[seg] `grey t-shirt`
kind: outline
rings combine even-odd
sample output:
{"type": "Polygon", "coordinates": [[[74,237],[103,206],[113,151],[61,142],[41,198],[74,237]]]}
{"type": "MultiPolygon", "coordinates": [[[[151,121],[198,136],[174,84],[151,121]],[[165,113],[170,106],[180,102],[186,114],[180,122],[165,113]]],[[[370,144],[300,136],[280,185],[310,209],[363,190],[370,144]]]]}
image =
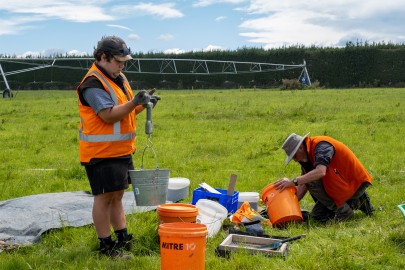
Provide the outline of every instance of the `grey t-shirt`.
{"type": "Polygon", "coordinates": [[[327,167],[328,167],[334,155],[335,151],[334,146],[329,143],[325,141],[320,142],[316,145],[315,150],[314,156],[315,154],[315,161],[313,165],[310,161],[306,162],[300,162],[301,165],[303,170],[302,169],[302,174],[303,174],[312,170],[316,168],[317,165],[321,164],[327,167]]]}
{"type": "Polygon", "coordinates": [[[320,164],[325,165],[327,168],[330,163],[334,155],[335,151],[333,145],[325,141],[320,141],[315,148],[315,158],[314,167],[315,167],[320,164]]]}
{"type": "Polygon", "coordinates": [[[102,110],[107,108],[111,108],[115,105],[110,95],[104,89],[96,88],[86,88],[83,93],[83,96],[86,101],[92,108],[96,113],[97,114],[102,110]]]}

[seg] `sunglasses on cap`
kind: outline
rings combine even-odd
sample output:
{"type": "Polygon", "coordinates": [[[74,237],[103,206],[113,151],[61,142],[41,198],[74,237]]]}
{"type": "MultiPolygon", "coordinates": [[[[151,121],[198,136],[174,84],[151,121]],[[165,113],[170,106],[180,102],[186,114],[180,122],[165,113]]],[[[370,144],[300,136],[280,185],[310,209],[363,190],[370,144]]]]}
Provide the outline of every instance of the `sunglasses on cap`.
{"type": "Polygon", "coordinates": [[[115,50],[111,52],[114,55],[124,55],[122,56],[130,55],[131,53],[131,52],[130,48],[125,48],[127,47],[120,49],[119,50],[115,50]]]}
{"type": "Polygon", "coordinates": [[[114,49],[106,47],[102,48],[94,49],[97,50],[104,52],[109,52],[113,55],[117,55],[126,56],[131,54],[131,52],[130,48],[125,47],[125,48],[118,49],[114,48],[114,49]]]}

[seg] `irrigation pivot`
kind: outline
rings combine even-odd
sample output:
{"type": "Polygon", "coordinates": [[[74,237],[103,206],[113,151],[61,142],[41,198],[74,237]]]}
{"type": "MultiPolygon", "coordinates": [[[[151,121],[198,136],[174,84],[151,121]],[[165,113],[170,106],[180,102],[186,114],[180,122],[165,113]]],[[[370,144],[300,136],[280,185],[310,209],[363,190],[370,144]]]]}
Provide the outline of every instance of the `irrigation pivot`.
{"type": "MultiPolygon", "coordinates": [[[[311,85],[305,61],[301,64],[294,65],[292,64],[282,64],[251,62],[227,61],[212,60],[192,59],[150,58],[135,58],[126,62],[125,73],[163,74],[200,75],[238,74],[257,73],[261,73],[275,71],[283,71],[293,69],[301,69],[301,74],[298,79],[303,84],[311,85]]],[[[67,58],[0,58],[0,71],[6,87],[3,93],[3,98],[11,98],[13,94],[6,77],[20,73],[33,71],[45,68],[59,68],[64,69],[87,70],[94,63],[94,58],[67,58]],[[3,70],[2,63],[7,63],[20,64],[31,67],[10,71],[3,70]]]]}

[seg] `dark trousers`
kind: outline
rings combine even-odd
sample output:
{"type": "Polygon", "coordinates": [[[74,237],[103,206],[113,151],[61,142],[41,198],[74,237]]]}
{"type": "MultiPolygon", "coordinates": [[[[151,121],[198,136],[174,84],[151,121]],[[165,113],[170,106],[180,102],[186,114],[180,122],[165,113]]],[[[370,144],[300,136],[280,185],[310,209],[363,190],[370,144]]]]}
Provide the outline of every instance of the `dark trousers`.
{"type": "MultiPolygon", "coordinates": [[[[353,211],[348,204],[349,203],[345,203],[342,207],[338,209],[334,201],[329,196],[326,192],[323,184],[322,180],[318,180],[305,184],[308,190],[315,201],[315,205],[311,211],[311,216],[315,219],[323,220],[333,218],[337,214],[343,214],[348,211],[353,211]]],[[[364,182],[350,199],[353,200],[357,199],[362,195],[363,195],[366,189],[370,185],[368,182],[364,182]]]]}

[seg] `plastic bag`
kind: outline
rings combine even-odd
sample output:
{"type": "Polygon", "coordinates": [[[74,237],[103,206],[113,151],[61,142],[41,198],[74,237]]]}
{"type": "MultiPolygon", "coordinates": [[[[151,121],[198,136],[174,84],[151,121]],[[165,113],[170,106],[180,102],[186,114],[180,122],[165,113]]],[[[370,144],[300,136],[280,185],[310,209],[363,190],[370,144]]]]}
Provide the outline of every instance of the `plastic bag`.
{"type": "Polygon", "coordinates": [[[262,224],[271,226],[271,224],[269,220],[264,218],[255,210],[251,208],[249,202],[245,201],[240,207],[233,215],[231,221],[233,222],[244,226],[246,230],[246,232],[251,234],[258,235],[262,235],[263,231],[262,224]]]}

